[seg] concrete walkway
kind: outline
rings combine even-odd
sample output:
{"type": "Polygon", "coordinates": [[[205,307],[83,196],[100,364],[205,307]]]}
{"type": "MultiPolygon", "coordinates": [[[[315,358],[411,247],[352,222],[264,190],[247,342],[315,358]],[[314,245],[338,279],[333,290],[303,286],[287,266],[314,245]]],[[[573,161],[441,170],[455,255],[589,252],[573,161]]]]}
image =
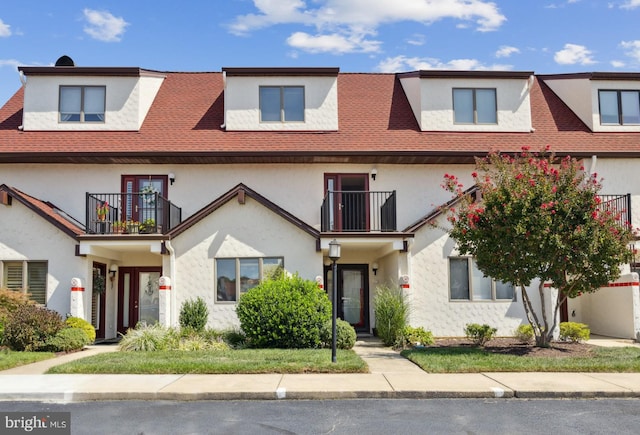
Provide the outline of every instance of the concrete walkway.
{"type": "MultiPolygon", "coordinates": [[[[354,349],[368,364],[371,373],[361,374],[291,374],[225,375],[43,375],[51,366],[103,352],[115,351],[117,347],[113,345],[91,346],[83,351],[0,372],[0,400],[75,401],[98,400],[184,400],[265,399],[336,399],[359,398],[560,398],[579,397],[583,398],[608,397],[640,398],[640,373],[503,373],[435,374],[426,373],[391,349],[383,347],[376,339],[364,339],[357,342],[354,349]]],[[[638,345],[637,343],[594,337],[591,344],[608,345],[638,345]]]]}

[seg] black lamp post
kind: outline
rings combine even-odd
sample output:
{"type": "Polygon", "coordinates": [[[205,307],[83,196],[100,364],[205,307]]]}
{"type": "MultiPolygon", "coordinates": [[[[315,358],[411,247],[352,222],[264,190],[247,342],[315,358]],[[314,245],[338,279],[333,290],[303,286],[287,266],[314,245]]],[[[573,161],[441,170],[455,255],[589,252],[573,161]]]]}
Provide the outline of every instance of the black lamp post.
{"type": "Polygon", "coordinates": [[[340,252],[341,246],[334,238],[329,244],[329,253],[328,255],[332,262],[332,362],[337,363],[336,351],[337,337],[336,325],[337,321],[337,267],[336,262],[340,257],[340,252]]]}

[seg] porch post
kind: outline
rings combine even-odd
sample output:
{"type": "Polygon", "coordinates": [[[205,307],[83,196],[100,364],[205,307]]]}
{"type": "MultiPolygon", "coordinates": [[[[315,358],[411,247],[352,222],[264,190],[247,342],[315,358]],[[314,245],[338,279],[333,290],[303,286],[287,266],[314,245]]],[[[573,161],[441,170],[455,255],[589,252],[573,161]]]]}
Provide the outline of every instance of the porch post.
{"type": "Polygon", "coordinates": [[[172,326],[171,325],[171,279],[166,276],[161,276],[159,280],[159,324],[168,327],[172,326]]]}
{"type": "Polygon", "coordinates": [[[77,317],[86,320],[84,310],[84,295],[85,289],[80,278],[75,277],[71,279],[70,298],[70,316],[77,317]]]}

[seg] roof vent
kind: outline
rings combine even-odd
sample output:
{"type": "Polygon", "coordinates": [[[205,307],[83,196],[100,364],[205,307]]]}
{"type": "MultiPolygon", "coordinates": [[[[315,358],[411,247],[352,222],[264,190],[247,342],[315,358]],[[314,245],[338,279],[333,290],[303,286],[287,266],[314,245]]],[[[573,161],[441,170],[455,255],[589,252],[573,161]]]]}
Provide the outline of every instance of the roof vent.
{"type": "Polygon", "coordinates": [[[74,62],[69,56],[65,55],[63,55],[56,61],[55,66],[58,67],[73,67],[75,66],[74,62]]]}

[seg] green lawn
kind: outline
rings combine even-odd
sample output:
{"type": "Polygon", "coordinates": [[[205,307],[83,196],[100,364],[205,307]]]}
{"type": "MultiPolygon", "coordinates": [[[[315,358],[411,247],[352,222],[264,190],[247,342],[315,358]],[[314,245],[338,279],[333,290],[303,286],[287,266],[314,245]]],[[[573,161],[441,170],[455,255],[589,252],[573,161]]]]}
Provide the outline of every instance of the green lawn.
{"type": "Polygon", "coordinates": [[[489,372],[640,372],[640,348],[629,347],[613,348],[595,347],[588,357],[570,357],[560,358],[515,356],[490,353],[482,348],[470,347],[444,347],[402,351],[402,355],[415,363],[428,373],[466,373],[489,372]]]}
{"type": "Polygon", "coordinates": [[[36,362],[47,359],[53,358],[56,354],[48,352],[18,352],[5,349],[0,351],[0,370],[6,370],[15,367],[36,362]]]}
{"type": "Polygon", "coordinates": [[[88,357],[51,368],[48,373],[127,374],[185,374],[189,373],[206,374],[233,374],[280,373],[366,373],[368,368],[365,362],[351,350],[337,350],[337,363],[331,363],[331,349],[241,349],[239,350],[213,351],[165,351],[143,352],[111,352],[88,357]]]}

